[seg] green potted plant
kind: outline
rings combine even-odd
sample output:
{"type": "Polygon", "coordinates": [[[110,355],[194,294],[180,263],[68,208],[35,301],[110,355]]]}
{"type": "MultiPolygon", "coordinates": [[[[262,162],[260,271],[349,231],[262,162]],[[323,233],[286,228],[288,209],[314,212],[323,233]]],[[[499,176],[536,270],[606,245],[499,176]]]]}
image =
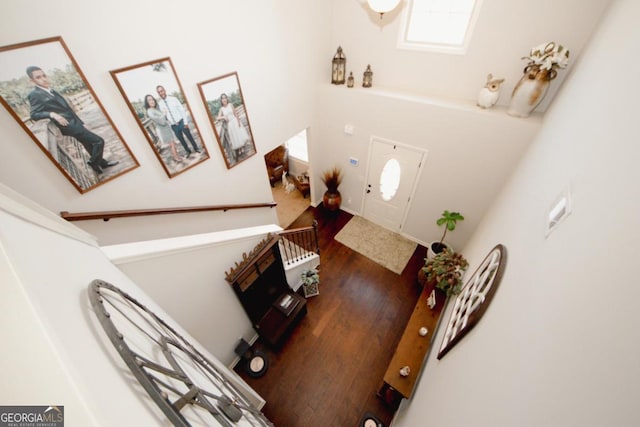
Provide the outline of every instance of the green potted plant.
{"type": "Polygon", "coordinates": [[[463,216],[458,212],[451,212],[447,210],[444,210],[440,218],[437,219],[436,223],[439,227],[443,225],[445,226],[443,234],[441,238],[438,242],[432,242],[429,246],[427,253],[428,258],[433,258],[437,254],[441,252],[448,247],[444,242],[445,237],[448,231],[452,231],[455,230],[458,221],[464,220],[464,216],[463,216]]]}
{"type": "Polygon", "coordinates": [[[468,262],[461,253],[454,252],[451,248],[446,248],[432,258],[425,258],[425,266],[421,269],[424,276],[424,284],[435,281],[435,288],[441,290],[448,296],[459,293],[463,286],[462,277],[464,272],[468,266],[468,262]]]}
{"type": "Polygon", "coordinates": [[[342,173],[340,168],[336,166],[323,172],[321,179],[327,188],[327,189],[323,196],[323,206],[330,211],[335,211],[339,209],[341,204],[341,195],[338,188],[342,181],[342,173]]]}

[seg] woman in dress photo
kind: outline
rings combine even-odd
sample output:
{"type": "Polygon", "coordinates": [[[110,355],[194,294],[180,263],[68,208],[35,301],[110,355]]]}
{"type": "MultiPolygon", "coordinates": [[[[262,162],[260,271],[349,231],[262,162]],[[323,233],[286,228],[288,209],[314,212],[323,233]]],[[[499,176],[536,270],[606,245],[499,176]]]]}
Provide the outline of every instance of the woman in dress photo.
{"type": "Polygon", "coordinates": [[[145,96],[144,105],[147,115],[154,123],[156,127],[159,139],[162,144],[168,144],[170,148],[173,160],[177,163],[181,163],[183,159],[177,154],[175,135],[166,116],[158,107],[157,100],[151,95],[149,94],[145,96]]]}
{"type": "Polygon", "coordinates": [[[225,122],[232,151],[234,152],[236,158],[238,158],[240,153],[239,152],[249,140],[249,135],[239,119],[236,111],[232,104],[230,104],[227,96],[224,92],[220,97],[221,107],[218,113],[218,120],[225,122]]]}

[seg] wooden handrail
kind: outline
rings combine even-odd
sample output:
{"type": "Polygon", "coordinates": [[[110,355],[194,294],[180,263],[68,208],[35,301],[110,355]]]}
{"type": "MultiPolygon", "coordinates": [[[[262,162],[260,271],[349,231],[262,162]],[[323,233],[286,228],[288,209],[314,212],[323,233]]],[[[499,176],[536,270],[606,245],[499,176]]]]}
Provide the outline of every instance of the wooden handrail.
{"type": "Polygon", "coordinates": [[[272,208],[278,205],[276,202],[270,202],[266,203],[239,204],[227,205],[218,205],[187,207],[166,208],[131,210],[109,211],[71,213],[66,211],[60,211],[60,216],[68,221],[95,220],[100,219],[107,221],[112,218],[116,218],[142,216],[157,215],[211,211],[217,211],[221,210],[225,212],[229,210],[266,207],[272,208]]]}

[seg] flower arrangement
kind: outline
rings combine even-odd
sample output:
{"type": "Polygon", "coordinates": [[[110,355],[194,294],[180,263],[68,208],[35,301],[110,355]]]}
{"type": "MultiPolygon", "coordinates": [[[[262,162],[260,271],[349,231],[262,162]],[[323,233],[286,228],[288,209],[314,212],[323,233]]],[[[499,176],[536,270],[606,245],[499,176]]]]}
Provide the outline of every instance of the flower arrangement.
{"type": "Polygon", "coordinates": [[[510,105],[508,110],[508,114],[516,117],[528,117],[533,110],[538,106],[544,97],[549,87],[549,83],[558,76],[558,69],[564,68],[568,65],[569,55],[570,52],[561,45],[554,42],[550,42],[532,48],[528,56],[521,58],[528,61],[523,71],[523,76],[516,85],[513,90],[510,105]]]}
{"type": "Polygon", "coordinates": [[[461,290],[463,286],[462,275],[468,266],[468,262],[462,254],[455,252],[449,248],[435,255],[435,257],[430,259],[425,259],[425,266],[421,269],[424,271],[427,282],[435,280],[436,284],[436,288],[446,292],[447,296],[454,294],[458,294],[461,290]]]}
{"type": "Polygon", "coordinates": [[[302,273],[301,272],[301,277],[303,284],[308,285],[319,283],[319,276],[317,270],[313,269],[311,270],[307,270],[302,273]]]}
{"type": "Polygon", "coordinates": [[[522,58],[529,61],[528,66],[535,66],[540,69],[551,70],[555,70],[559,68],[565,68],[568,64],[570,51],[561,45],[554,42],[551,42],[539,45],[531,49],[529,55],[522,58]]]}
{"type": "Polygon", "coordinates": [[[305,298],[319,294],[318,283],[319,285],[319,275],[317,269],[310,269],[312,270],[307,270],[301,273],[301,277],[303,286],[303,291],[305,298]]]}

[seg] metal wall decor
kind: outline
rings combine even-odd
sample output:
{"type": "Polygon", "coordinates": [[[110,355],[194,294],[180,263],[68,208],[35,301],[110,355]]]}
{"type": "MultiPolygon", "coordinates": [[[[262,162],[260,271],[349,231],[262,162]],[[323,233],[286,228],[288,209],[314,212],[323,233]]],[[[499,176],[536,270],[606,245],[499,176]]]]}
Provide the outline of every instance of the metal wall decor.
{"type": "MultiPolygon", "coordinates": [[[[100,280],[90,282],[88,293],[93,310],[109,339],[135,378],[174,426],[208,425],[237,426],[274,426],[271,422],[252,404],[232,382],[228,381],[223,372],[169,325],[144,305],[115,286],[100,280]]],[[[131,376],[123,375],[125,380],[129,380],[131,376]]],[[[137,391],[139,386],[133,386],[137,391]]]]}
{"type": "Polygon", "coordinates": [[[345,84],[346,66],[346,58],[341,47],[339,46],[335,55],[332,60],[332,69],[331,84],[345,84]]]}
{"type": "Polygon", "coordinates": [[[370,65],[367,65],[367,67],[363,74],[363,81],[362,86],[366,88],[372,87],[372,77],[373,73],[370,65]]]}
{"type": "Polygon", "coordinates": [[[440,359],[450,351],[477,323],[484,314],[491,301],[502,278],[506,262],[506,248],[501,244],[497,244],[489,253],[471,277],[456,299],[454,305],[437,358],[440,359]]]}
{"type": "Polygon", "coordinates": [[[2,72],[0,79],[0,101],[39,148],[80,193],[85,193],[136,168],[139,164],[108,115],[61,37],[53,37],[35,41],[0,47],[0,68],[2,72]]]}

